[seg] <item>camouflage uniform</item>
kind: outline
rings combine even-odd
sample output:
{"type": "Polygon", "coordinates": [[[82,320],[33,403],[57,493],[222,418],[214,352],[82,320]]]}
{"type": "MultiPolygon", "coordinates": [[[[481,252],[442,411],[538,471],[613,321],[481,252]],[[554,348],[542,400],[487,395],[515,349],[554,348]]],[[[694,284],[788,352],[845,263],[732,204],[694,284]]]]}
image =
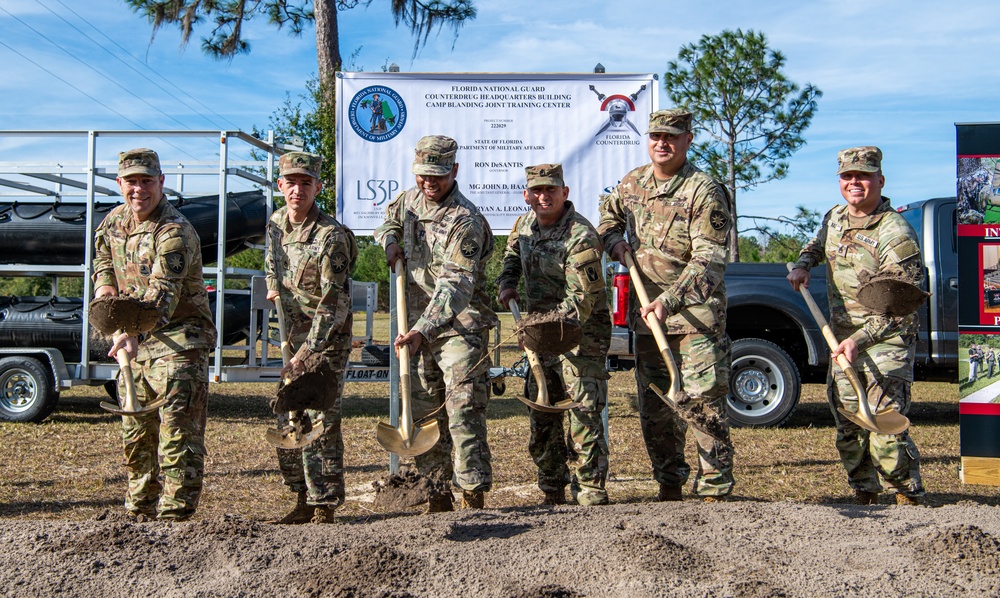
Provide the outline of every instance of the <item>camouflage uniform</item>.
{"type": "MultiPolygon", "coordinates": [[[[485,289],[485,268],[494,247],[493,236],[488,223],[473,203],[463,196],[456,183],[449,194],[438,202],[432,202],[416,187],[400,194],[387,206],[385,222],[375,230],[375,240],[385,248],[394,243],[401,244],[406,259],[408,323],[400,323],[400,332],[419,331],[424,337],[419,352],[411,361],[413,417],[419,419],[445,404],[446,412],[437,414],[441,436],[434,449],[414,458],[418,469],[425,474],[439,474],[451,479],[466,492],[487,492],[492,487],[492,471],[486,426],[488,371],[488,330],[498,324],[485,289]],[[454,466],[451,455],[453,445],[455,449],[454,466]]],[[[413,167],[434,165],[451,171],[457,144],[446,136],[423,137],[417,145],[417,160],[413,167]]]]}
{"type": "MultiPolygon", "coordinates": [[[[670,386],[670,378],[651,332],[638,313],[640,305],[633,287],[630,294],[628,319],[635,334],[636,375],[641,425],[655,480],[664,486],[683,487],[691,471],[683,456],[687,426],[693,427],[700,459],[693,492],[704,497],[729,495],[733,485],[733,453],[726,407],[730,366],[730,342],[725,332],[726,296],[723,280],[727,257],[726,242],[731,222],[725,191],[715,181],[687,161],[674,176],[661,185],[656,183],[652,163],[630,171],[601,205],[598,231],[608,252],[627,236],[644,284],[653,301],[659,299],[671,314],[664,323],[668,344],[678,361],[682,388],[694,402],[692,413],[703,411],[710,419],[709,425],[688,419],[665,404],[649,387],[653,383],[665,393],[670,386]]],[[[653,112],[649,126],[675,123],[690,131],[690,114],[673,110],[653,112]]]]}
{"type": "MultiPolygon", "coordinates": [[[[883,197],[879,206],[868,216],[857,220],[849,216],[847,205],[837,205],[826,214],[818,234],[803,249],[794,267],[809,269],[826,259],[829,265],[827,290],[830,307],[832,331],[839,340],[851,338],[858,344],[859,352],[852,364],[865,387],[868,398],[905,414],[910,406],[916,338],[918,324],[916,314],[898,318],[876,313],[859,303],[857,297],[859,273],[865,271],[872,275],[889,273],[903,277],[917,285],[923,282],[923,268],[917,236],[906,220],[893,209],[888,198],[883,197]]],[[[828,377],[828,398],[837,426],[837,447],[851,487],[856,490],[876,494],[882,490],[879,475],[898,493],[913,497],[924,493],[919,471],[919,453],[908,433],[885,435],[867,431],[840,415],[836,409],[842,402],[848,411],[858,412],[858,398],[843,371],[831,361],[828,377]]]]}
{"type": "MultiPolygon", "coordinates": [[[[129,478],[125,506],[129,512],[150,516],[156,511],[160,519],[185,519],[195,512],[202,489],[206,451],[204,443],[208,389],[208,355],[217,338],[203,278],[201,243],[192,225],[162,195],[158,206],[144,222],[138,222],[127,204],[114,208],[99,226],[95,234],[94,287],[113,286],[120,296],[129,296],[156,303],[161,316],[156,328],[141,340],[132,370],[138,403],[143,405],[164,396],[168,400],[158,411],[133,417],[123,415],[124,464],[129,478]],[[158,478],[162,470],[162,487],[158,478]]],[[[152,150],[140,149],[120,153],[119,177],[140,172],[160,172],[158,156],[152,150]]],[[[119,380],[119,397],[126,396],[123,381],[119,380]]]]}
{"type": "MultiPolygon", "coordinates": [[[[594,227],[566,200],[563,216],[551,227],[541,227],[534,212],[520,216],[511,230],[500,276],[496,280],[499,291],[516,288],[519,279],[524,275],[526,295],[524,310],[528,312],[556,312],[579,319],[583,328],[583,339],[578,347],[563,355],[541,356],[551,403],[568,398],[582,406],[568,411],[568,430],[564,436],[562,414],[529,409],[531,432],[529,451],[538,469],[538,486],[545,493],[560,493],[571,480],[567,459],[575,461],[574,491],[580,504],[602,504],[608,501],[605,483],[608,467],[608,451],[601,414],[606,405],[608,375],[605,362],[610,343],[611,323],[607,291],[601,269],[602,245],[594,227]]],[[[526,397],[537,396],[537,384],[533,376],[528,375],[525,386],[526,397]]],[[[527,167],[528,185],[541,178],[535,167],[527,167]]],[[[560,167],[558,185],[563,187],[560,167]]]]}
{"type": "MultiPolygon", "coordinates": [[[[341,429],[341,401],[344,385],[343,373],[347,365],[351,349],[353,318],[351,299],[351,275],[357,256],[357,247],[353,233],[313,204],[303,223],[290,223],[287,206],[277,210],[270,219],[267,230],[269,245],[265,264],[268,290],[279,292],[289,337],[293,347],[307,346],[310,351],[322,353],[338,375],[337,382],[326,389],[333,405],[324,411],[305,410],[311,421],[323,418],[325,429],[321,437],[308,446],[297,450],[277,449],[279,466],[284,482],[292,492],[306,492],[308,505],[340,506],[345,498],[343,454],[344,447],[341,429]]],[[[278,428],[288,425],[288,414],[279,414],[278,428]]]]}

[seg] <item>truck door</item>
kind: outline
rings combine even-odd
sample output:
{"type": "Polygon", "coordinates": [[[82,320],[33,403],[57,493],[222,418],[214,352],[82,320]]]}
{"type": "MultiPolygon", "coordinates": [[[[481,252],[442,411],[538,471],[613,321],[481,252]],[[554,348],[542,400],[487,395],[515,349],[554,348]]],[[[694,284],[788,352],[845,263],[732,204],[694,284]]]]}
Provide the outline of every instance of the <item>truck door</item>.
{"type": "Polygon", "coordinates": [[[955,202],[936,202],[934,217],[936,248],[934,255],[934,263],[927,264],[931,272],[931,282],[934,286],[930,289],[934,294],[931,298],[930,310],[931,358],[936,364],[957,363],[958,355],[958,263],[956,246],[957,224],[955,202]]]}

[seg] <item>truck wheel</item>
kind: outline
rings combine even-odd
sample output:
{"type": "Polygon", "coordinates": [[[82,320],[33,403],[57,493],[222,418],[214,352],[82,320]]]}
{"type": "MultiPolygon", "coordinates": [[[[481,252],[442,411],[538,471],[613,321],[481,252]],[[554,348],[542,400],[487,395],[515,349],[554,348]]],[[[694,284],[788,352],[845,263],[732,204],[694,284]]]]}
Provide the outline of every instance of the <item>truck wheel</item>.
{"type": "Polygon", "coordinates": [[[0,360],[0,421],[38,423],[52,412],[58,399],[58,394],[54,389],[47,368],[35,358],[27,357],[7,357],[0,360]]]}
{"type": "Polygon", "coordinates": [[[734,341],[732,351],[732,365],[730,377],[730,391],[727,403],[731,425],[738,427],[776,427],[784,423],[790,416],[799,399],[801,387],[800,377],[795,363],[783,349],[774,343],[762,339],[748,338],[734,341]]]}

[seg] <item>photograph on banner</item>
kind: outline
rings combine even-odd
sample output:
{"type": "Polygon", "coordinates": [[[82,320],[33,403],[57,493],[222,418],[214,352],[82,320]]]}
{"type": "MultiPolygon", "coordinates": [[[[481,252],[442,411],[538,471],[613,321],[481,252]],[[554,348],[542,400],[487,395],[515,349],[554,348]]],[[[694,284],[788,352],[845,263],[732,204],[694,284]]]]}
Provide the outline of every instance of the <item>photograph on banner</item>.
{"type": "Polygon", "coordinates": [[[959,157],[957,190],[958,206],[958,223],[963,224],[981,224],[1000,223],[1000,156],[959,157]]]}
{"type": "Polygon", "coordinates": [[[360,235],[370,234],[384,220],[386,204],[415,183],[411,170],[416,142],[425,135],[444,135],[457,140],[458,189],[481,210],[495,234],[507,234],[518,216],[528,211],[523,195],[524,167],[544,163],[562,163],[575,210],[596,224],[599,213],[599,198],[617,185],[620,177],[636,166],[648,162],[645,132],[649,114],[658,108],[658,79],[653,74],[487,74],[465,73],[362,73],[342,72],[337,74],[337,219],[360,235]]]}

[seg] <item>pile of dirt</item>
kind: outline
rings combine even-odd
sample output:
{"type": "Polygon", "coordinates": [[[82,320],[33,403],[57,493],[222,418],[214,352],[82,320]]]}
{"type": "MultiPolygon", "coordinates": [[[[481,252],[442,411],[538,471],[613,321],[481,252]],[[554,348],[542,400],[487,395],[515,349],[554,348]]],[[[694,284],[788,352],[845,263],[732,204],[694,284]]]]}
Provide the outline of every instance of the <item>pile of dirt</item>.
{"type": "Polygon", "coordinates": [[[180,523],[131,523],[112,513],[87,521],[5,521],[0,533],[0,543],[12,549],[0,552],[0,585],[9,595],[130,596],[142,595],[227,596],[466,596],[540,598],[598,596],[749,596],[998,595],[1000,585],[1000,507],[966,502],[937,508],[773,503],[737,499],[723,503],[682,502],[617,504],[601,507],[517,507],[425,515],[377,514],[326,525],[276,526],[230,514],[180,523]]]}
{"type": "Polygon", "coordinates": [[[578,346],[582,339],[582,329],[579,319],[555,312],[534,312],[523,317],[515,324],[515,330],[523,346],[542,355],[549,355],[566,353],[578,346]]]}

